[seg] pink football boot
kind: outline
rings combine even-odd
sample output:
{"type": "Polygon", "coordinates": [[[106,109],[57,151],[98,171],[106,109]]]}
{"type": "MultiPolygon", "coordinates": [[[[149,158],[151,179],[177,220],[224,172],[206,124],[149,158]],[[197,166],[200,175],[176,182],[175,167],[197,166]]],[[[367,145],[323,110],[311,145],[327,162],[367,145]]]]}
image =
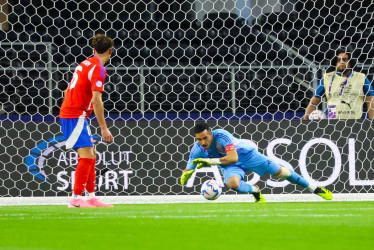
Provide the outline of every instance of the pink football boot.
{"type": "Polygon", "coordinates": [[[70,200],[68,206],[70,208],[79,207],[84,208],[95,207],[97,207],[90,204],[86,201],[81,199],[76,199],[74,198],[70,200]]]}
{"type": "Polygon", "coordinates": [[[99,200],[98,198],[94,197],[88,200],[87,201],[88,204],[94,207],[113,207],[113,205],[107,204],[100,201],[99,200]]]}

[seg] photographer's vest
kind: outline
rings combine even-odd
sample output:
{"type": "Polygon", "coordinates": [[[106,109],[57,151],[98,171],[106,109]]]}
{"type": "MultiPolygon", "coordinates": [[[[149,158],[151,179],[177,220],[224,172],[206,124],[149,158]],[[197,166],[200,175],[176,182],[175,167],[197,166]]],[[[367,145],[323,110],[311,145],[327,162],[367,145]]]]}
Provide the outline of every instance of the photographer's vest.
{"type": "Polygon", "coordinates": [[[359,119],[362,117],[363,111],[362,111],[365,95],[363,91],[363,87],[365,82],[365,74],[357,72],[352,72],[346,77],[339,76],[336,72],[332,72],[324,74],[324,85],[328,108],[328,113],[329,119],[359,119]]]}

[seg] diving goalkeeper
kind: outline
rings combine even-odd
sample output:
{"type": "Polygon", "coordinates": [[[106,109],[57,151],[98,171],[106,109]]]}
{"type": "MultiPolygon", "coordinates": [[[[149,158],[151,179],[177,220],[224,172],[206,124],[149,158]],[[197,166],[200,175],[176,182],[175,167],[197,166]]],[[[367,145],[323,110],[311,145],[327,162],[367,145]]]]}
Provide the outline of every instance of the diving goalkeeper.
{"type": "Polygon", "coordinates": [[[327,200],[331,200],[333,196],[331,192],[323,187],[319,187],[309,184],[308,181],[294,171],[281,166],[241,140],[236,138],[226,130],[218,129],[211,131],[209,127],[206,123],[197,123],[193,131],[197,140],[194,144],[191,150],[187,167],[184,171],[181,177],[181,185],[183,186],[197,168],[206,167],[213,165],[218,165],[224,177],[224,181],[229,188],[235,190],[240,193],[252,193],[257,203],[264,203],[266,202],[260,191],[260,189],[257,185],[253,186],[244,181],[245,171],[250,170],[262,176],[267,173],[275,177],[287,180],[294,184],[298,184],[313,193],[327,200]]]}

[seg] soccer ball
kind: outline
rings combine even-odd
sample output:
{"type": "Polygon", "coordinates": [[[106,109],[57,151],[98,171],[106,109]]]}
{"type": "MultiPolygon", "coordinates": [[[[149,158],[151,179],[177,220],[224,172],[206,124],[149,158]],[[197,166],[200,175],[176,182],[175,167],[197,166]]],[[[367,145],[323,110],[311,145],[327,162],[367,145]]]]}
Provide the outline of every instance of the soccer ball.
{"type": "Polygon", "coordinates": [[[201,194],[204,195],[202,196],[208,200],[215,200],[221,195],[222,191],[222,187],[214,180],[208,180],[204,182],[201,187],[201,194]]]}
{"type": "Polygon", "coordinates": [[[312,120],[317,120],[326,119],[326,115],[323,111],[316,109],[318,110],[314,110],[309,116],[309,119],[312,120]]]}

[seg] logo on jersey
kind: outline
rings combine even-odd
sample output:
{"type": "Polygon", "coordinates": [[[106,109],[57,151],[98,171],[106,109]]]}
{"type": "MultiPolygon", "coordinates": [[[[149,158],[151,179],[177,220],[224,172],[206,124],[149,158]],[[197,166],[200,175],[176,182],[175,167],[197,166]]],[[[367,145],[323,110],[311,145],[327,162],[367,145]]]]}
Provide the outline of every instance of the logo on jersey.
{"type": "Polygon", "coordinates": [[[227,152],[231,151],[236,150],[236,148],[234,144],[230,144],[225,147],[225,151],[227,152]]]}
{"type": "Polygon", "coordinates": [[[100,80],[96,82],[96,86],[99,88],[101,88],[103,84],[100,80]]]}

